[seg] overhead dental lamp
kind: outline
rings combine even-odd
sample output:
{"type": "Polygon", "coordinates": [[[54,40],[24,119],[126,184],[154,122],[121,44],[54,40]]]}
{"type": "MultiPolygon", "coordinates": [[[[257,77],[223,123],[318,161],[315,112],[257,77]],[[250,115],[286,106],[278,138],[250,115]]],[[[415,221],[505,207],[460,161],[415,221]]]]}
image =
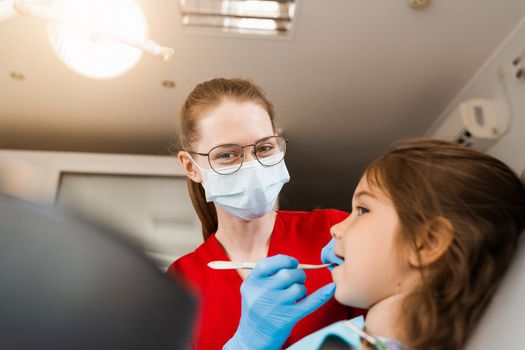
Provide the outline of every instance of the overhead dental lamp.
{"type": "Polygon", "coordinates": [[[73,70],[87,77],[104,79],[111,78],[124,74],[136,64],[144,52],[154,55],[167,62],[173,54],[173,49],[161,46],[148,38],[147,22],[143,12],[136,0],[56,0],[52,1],[32,0],[6,0],[3,5],[11,13],[15,12],[21,15],[36,17],[45,20],[48,24],[48,35],[52,46],[64,64],[73,70]],[[10,9],[6,3],[10,3],[10,9]]]}

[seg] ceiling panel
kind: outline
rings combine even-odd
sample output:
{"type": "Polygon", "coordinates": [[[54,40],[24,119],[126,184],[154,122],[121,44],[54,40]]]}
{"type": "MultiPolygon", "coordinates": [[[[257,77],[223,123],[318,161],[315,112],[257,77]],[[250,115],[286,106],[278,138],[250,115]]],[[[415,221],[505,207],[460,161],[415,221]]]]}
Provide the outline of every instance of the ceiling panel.
{"type": "Polygon", "coordinates": [[[0,22],[0,148],[45,149],[50,150],[123,153],[165,154],[176,132],[176,118],[183,99],[196,83],[218,76],[251,78],[264,88],[276,106],[280,125],[291,140],[287,160],[293,181],[287,185],[283,207],[307,209],[327,206],[347,208],[350,194],[363,167],[389,144],[399,138],[422,134],[473,74],[525,14],[525,2],[521,0],[436,0],[424,11],[411,10],[406,1],[333,0],[304,0],[299,2],[296,27],[290,40],[279,40],[227,35],[205,35],[182,30],[177,0],[140,0],[148,20],[151,39],[176,49],[171,63],[165,64],[156,58],[145,55],[134,69],[125,75],[111,80],[90,80],[67,69],[55,55],[48,41],[45,23],[32,18],[16,17],[0,22]],[[27,78],[23,81],[13,81],[9,75],[11,71],[21,71],[27,78]],[[177,83],[174,89],[163,88],[161,82],[167,78],[177,83]]]}

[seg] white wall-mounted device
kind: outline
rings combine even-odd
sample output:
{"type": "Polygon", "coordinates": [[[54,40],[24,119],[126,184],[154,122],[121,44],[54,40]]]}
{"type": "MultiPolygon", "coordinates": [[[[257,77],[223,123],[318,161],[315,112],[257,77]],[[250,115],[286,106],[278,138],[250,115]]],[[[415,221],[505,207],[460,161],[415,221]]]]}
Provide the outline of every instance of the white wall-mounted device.
{"type": "Polygon", "coordinates": [[[497,113],[494,101],[489,99],[471,99],[460,103],[446,119],[437,128],[433,134],[434,137],[451,141],[480,150],[485,150],[493,144],[505,133],[506,129],[497,113]]]}

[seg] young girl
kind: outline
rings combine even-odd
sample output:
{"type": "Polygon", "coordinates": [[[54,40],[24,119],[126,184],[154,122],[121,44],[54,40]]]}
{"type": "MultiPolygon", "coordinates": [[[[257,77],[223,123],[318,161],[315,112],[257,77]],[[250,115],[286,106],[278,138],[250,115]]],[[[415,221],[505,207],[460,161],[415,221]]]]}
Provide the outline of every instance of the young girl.
{"type": "Polygon", "coordinates": [[[329,343],[345,342],[344,348],[371,349],[459,349],[463,347],[494,293],[515,252],[519,236],[525,227],[525,188],[516,175],[502,162],[488,155],[447,142],[430,140],[410,140],[398,144],[368,167],[356,189],[352,201],[352,215],[344,221],[332,227],[333,240],[324,250],[322,260],[339,264],[331,271],[336,286],[335,299],[344,304],[369,309],[365,322],[359,317],[351,322],[373,337],[369,342],[349,329],[348,321],[341,321],[310,335],[293,345],[290,349],[316,349],[329,343]]]}

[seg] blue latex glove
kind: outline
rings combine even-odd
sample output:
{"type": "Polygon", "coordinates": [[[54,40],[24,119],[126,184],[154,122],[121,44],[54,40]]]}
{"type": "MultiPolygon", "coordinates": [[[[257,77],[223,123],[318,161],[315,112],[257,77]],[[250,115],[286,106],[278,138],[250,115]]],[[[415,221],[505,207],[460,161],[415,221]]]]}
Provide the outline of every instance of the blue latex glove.
{"type": "MultiPolygon", "coordinates": [[[[335,255],[334,252],[334,247],[336,242],[335,238],[332,238],[326,246],[322,248],[321,255],[321,259],[323,263],[334,263],[338,265],[342,265],[344,261],[340,258],[335,255]]],[[[333,267],[329,267],[330,271],[334,268],[333,267]]]]}
{"type": "Polygon", "coordinates": [[[231,339],[224,345],[223,350],[269,350],[280,349],[290,334],[293,328],[298,321],[324,304],[333,296],[335,289],[335,284],[331,283],[319,289],[305,298],[306,292],[304,284],[306,276],[303,270],[297,269],[298,261],[294,258],[284,255],[276,255],[260,261],[241,286],[242,306],[241,317],[237,331],[231,339]]]}

